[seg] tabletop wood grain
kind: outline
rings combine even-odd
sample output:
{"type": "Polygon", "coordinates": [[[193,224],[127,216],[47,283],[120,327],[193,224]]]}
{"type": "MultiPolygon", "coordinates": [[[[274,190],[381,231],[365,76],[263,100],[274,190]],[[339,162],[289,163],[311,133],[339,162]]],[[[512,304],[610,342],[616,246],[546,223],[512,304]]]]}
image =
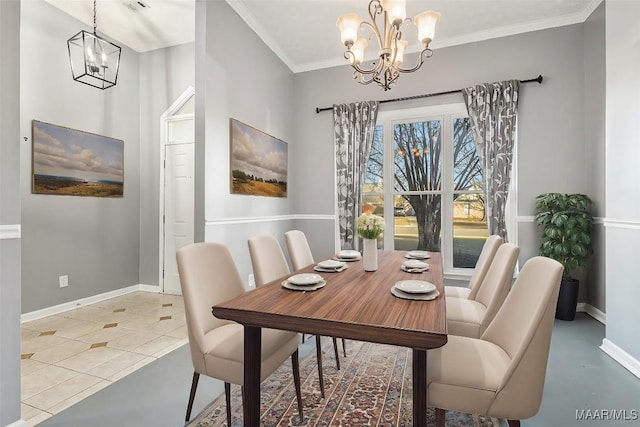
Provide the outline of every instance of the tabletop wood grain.
{"type": "MultiPolygon", "coordinates": [[[[264,327],[346,338],[408,347],[416,349],[428,349],[440,347],[447,342],[447,332],[441,255],[437,253],[431,253],[431,259],[425,260],[430,266],[429,271],[421,274],[408,273],[400,270],[406,251],[379,251],[378,270],[374,272],[365,272],[361,261],[349,262],[346,270],[339,273],[318,273],[327,281],[326,286],[316,291],[294,291],[283,288],[280,283],[289,276],[281,278],[229,301],[213,306],[213,313],[216,317],[235,321],[248,326],[264,327]],[[441,295],[433,301],[416,301],[399,299],[389,292],[397,281],[409,279],[424,280],[435,284],[441,295]]],[[[313,272],[313,264],[295,273],[313,272]]]]}

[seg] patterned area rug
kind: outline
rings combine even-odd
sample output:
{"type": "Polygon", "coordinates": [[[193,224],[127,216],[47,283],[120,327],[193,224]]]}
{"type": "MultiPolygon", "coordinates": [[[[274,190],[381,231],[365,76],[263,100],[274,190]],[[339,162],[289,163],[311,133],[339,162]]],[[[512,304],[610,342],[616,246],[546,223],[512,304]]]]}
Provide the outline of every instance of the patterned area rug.
{"type": "MultiPolygon", "coordinates": [[[[412,426],[412,362],[410,349],[347,340],[347,358],[341,357],[341,370],[336,370],[331,339],[323,337],[323,361],[325,389],[325,399],[320,396],[315,350],[300,363],[304,419],[300,421],[295,396],[290,359],[261,384],[261,426],[377,426],[381,427],[412,426]]],[[[216,427],[227,426],[224,394],[206,408],[187,426],[192,427],[216,427]]],[[[446,427],[500,427],[500,421],[486,417],[446,411],[446,427]]],[[[233,385],[231,390],[232,410],[232,427],[242,427],[241,388],[233,385]]],[[[435,411],[428,408],[429,424],[435,424],[435,411]]]]}

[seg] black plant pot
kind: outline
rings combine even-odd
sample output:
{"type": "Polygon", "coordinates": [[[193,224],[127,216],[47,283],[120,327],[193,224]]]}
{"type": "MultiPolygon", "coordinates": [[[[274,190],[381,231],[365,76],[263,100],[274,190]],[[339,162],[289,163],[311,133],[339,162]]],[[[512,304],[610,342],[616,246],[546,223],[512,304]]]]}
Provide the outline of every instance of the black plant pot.
{"type": "Polygon", "coordinates": [[[579,281],[575,279],[563,279],[561,283],[556,309],[555,317],[561,320],[572,321],[575,317],[578,298],[579,285],[579,281]]]}

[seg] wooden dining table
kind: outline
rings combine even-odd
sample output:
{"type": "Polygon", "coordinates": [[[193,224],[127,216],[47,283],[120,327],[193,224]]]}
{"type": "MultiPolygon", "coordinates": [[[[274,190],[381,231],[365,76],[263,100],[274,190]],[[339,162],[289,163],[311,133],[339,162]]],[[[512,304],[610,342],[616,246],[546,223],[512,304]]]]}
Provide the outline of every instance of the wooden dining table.
{"type": "MultiPolygon", "coordinates": [[[[413,426],[427,426],[427,350],[443,346],[447,341],[447,330],[441,254],[430,252],[431,257],[425,261],[430,265],[429,271],[417,274],[403,271],[401,267],[407,251],[378,251],[378,271],[365,273],[361,260],[347,263],[347,269],[341,272],[319,273],[326,281],[326,285],[315,291],[299,291],[282,288],[281,283],[291,275],[283,277],[233,299],[212,307],[213,314],[218,318],[231,320],[244,325],[244,377],[243,400],[244,426],[259,427],[260,413],[261,328],[270,328],[408,347],[413,349],[413,426]],[[431,301],[408,300],[392,296],[391,289],[397,281],[410,279],[427,281],[435,284],[441,296],[431,301]]],[[[314,272],[314,264],[294,273],[314,272]]]]}

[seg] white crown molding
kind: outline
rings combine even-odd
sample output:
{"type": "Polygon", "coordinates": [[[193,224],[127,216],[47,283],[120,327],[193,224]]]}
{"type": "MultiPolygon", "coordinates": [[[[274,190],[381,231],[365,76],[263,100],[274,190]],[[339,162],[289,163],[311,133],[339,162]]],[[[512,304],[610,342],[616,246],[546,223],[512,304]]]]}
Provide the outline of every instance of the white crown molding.
{"type": "Polygon", "coordinates": [[[136,291],[159,292],[159,286],[138,284],[123,288],[88,297],[64,303],[27,313],[21,314],[21,323],[27,322],[43,318],[48,316],[60,314],[80,307],[92,304],[108,299],[128,294],[136,291]]]}
{"type": "Polygon", "coordinates": [[[12,224],[10,225],[0,225],[0,240],[11,239],[21,239],[21,224],[12,224]]]}
{"type": "MultiPolygon", "coordinates": [[[[437,38],[432,42],[431,47],[434,51],[440,48],[448,47],[525,33],[575,24],[584,22],[603,0],[590,0],[583,10],[579,12],[558,17],[548,18],[520,24],[509,25],[484,31],[477,32],[457,37],[450,37],[441,39],[437,38]]],[[[294,74],[339,66],[349,65],[343,57],[333,59],[296,64],[284,52],[280,46],[258,22],[245,5],[245,0],[225,0],[258,36],[285,64],[294,74]]],[[[407,48],[407,53],[416,53],[422,50],[421,43],[414,43],[407,48]]]]}
{"type": "MultiPolygon", "coordinates": [[[[585,21],[602,0],[592,0],[583,11],[576,13],[557,17],[542,19],[520,24],[508,25],[484,31],[473,33],[458,37],[452,37],[441,39],[436,38],[432,43],[431,48],[434,50],[441,48],[482,41],[497,38],[511,36],[524,33],[536,31],[581,23],[585,21]]],[[[420,47],[416,45],[409,48],[407,52],[420,52],[420,47]]]]}
{"type": "Polygon", "coordinates": [[[255,18],[250,12],[242,0],[225,0],[229,5],[245,22],[257,35],[282,61],[292,72],[296,73],[296,66],[264,28],[259,24],[255,18]]]}
{"type": "Polygon", "coordinates": [[[636,359],[612,342],[606,338],[604,338],[600,349],[629,371],[634,375],[640,379],[640,361],[636,359]]]}
{"type": "Polygon", "coordinates": [[[261,217],[241,217],[231,218],[207,219],[204,223],[208,226],[231,225],[239,224],[256,223],[270,222],[294,220],[335,220],[335,215],[298,214],[293,214],[291,215],[265,216],[261,217]]]}
{"type": "Polygon", "coordinates": [[[578,312],[583,312],[589,315],[604,325],[606,325],[606,313],[605,313],[593,306],[589,304],[585,303],[578,303],[576,310],[578,312]]]}

